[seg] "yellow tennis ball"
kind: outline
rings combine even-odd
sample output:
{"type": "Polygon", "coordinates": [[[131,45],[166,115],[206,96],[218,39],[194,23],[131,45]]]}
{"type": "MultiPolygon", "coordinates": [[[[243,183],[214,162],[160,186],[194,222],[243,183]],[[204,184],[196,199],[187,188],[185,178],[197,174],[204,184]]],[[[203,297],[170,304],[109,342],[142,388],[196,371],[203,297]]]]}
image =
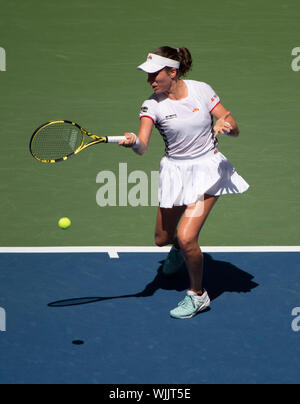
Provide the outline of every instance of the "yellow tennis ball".
{"type": "Polygon", "coordinates": [[[71,220],[69,218],[65,217],[64,217],[59,220],[58,224],[61,229],[67,229],[71,224],[71,220]]]}

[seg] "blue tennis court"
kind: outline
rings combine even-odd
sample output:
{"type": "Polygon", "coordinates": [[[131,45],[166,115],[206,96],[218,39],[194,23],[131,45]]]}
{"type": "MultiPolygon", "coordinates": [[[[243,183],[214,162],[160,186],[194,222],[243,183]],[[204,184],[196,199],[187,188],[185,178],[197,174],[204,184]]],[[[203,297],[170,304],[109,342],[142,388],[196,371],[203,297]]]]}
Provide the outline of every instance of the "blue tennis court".
{"type": "Polygon", "coordinates": [[[42,383],[163,384],[240,383],[298,383],[300,374],[299,354],[300,334],[292,330],[291,324],[293,320],[291,313],[294,307],[300,306],[300,252],[259,253],[251,252],[219,253],[205,253],[205,286],[212,300],[211,309],[189,320],[176,320],[169,317],[169,310],[175,307],[189,286],[185,268],[173,278],[166,278],[161,272],[161,264],[167,253],[119,253],[119,259],[111,259],[107,253],[0,253],[0,306],[6,311],[6,332],[0,332],[0,383],[42,383]],[[75,345],[72,341],[83,341],[82,345],[75,345]]]}

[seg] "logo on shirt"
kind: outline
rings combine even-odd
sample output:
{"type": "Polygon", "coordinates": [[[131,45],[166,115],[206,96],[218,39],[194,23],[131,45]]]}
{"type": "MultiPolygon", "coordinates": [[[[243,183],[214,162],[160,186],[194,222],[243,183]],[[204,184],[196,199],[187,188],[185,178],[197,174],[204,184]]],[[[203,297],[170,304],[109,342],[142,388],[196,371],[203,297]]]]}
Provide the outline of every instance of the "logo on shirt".
{"type": "Polygon", "coordinates": [[[199,110],[199,108],[195,108],[194,107],[193,112],[198,112],[199,110]]]}
{"type": "Polygon", "coordinates": [[[211,99],[212,103],[213,102],[217,99],[218,96],[215,94],[211,99]]]}
{"type": "Polygon", "coordinates": [[[169,115],[165,117],[167,120],[173,119],[178,117],[177,116],[176,114],[175,114],[171,115],[169,115]]]}
{"type": "Polygon", "coordinates": [[[142,107],[141,110],[141,112],[147,112],[149,108],[147,107],[142,107]]]}

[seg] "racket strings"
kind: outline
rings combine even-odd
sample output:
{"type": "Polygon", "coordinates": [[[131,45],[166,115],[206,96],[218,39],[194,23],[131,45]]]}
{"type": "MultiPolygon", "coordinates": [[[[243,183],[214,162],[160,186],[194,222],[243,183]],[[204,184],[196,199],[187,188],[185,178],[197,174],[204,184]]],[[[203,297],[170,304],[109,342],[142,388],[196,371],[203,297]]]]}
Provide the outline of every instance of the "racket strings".
{"type": "Polygon", "coordinates": [[[81,130],[76,126],[64,123],[56,123],[44,127],[39,131],[33,139],[31,146],[32,153],[39,158],[43,160],[57,160],[68,156],[76,151],[81,145],[83,138],[81,130]]]}

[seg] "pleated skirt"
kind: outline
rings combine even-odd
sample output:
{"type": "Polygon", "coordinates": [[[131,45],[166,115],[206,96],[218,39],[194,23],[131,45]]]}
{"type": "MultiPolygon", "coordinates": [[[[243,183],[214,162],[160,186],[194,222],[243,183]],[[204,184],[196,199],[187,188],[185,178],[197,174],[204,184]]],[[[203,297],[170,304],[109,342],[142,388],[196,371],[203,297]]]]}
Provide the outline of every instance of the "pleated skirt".
{"type": "Polygon", "coordinates": [[[215,149],[201,156],[193,159],[181,159],[164,156],[161,161],[160,166],[160,173],[159,192],[158,196],[160,207],[165,208],[171,208],[175,206],[190,205],[195,203],[206,194],[219,196],[226,194],[235,194],[244,193],[249,188],[249,184],[241,177],[227,158],[219,150],[215,149]]]}

